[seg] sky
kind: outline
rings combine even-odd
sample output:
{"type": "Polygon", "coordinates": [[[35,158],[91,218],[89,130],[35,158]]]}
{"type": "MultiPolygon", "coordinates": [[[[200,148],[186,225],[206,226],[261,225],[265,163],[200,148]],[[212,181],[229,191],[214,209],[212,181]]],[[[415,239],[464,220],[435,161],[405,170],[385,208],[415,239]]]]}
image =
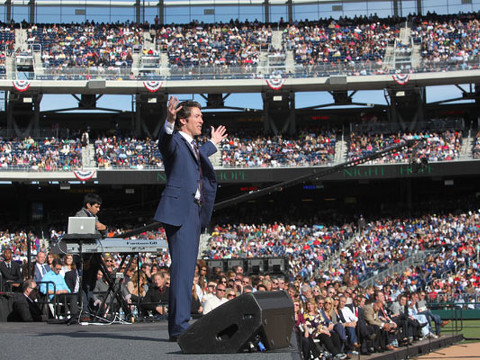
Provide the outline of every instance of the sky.
{"type": "MultiPolygon", "coordinates": [[[[297,92],[295,95],[295,102],[296,108],[302,108],[316,105],[332,103],[332,96],[326,92],[297,92]]],[[[249,108],[263,110],[263,101],[260,93],[231,94],[225,101],[225,106],[234,106],[243,107],[247,102],[249,108]]],[[[77,100],[70,95],[57,95],[45,94],[42,100],[40,110],[45,111],[58,109],[58,104],[62,104],[63,108],[77,107],[77,100]]],[[[97,101],[97,107],[118,109],[119,110],[131,111],[131,96],[127,95],[105,95],[97,101]]],[[[454,86],[432,86],[427,89],[427,103],[449,99],[462,96],[460,90],[454,86]]],[[[360,103],[372,103],[386,106],[386,102],[383,90],[375,90],[373,91],[359,91],[354,95],[353,100],[360,103]]],[[[182,100],[192,99],[197,101],[205,107],[206,101],[199,95],[194,95],[190,96],[183,94],[179,95],[173,94],[168,95],[177,96],[182,100]]]]}

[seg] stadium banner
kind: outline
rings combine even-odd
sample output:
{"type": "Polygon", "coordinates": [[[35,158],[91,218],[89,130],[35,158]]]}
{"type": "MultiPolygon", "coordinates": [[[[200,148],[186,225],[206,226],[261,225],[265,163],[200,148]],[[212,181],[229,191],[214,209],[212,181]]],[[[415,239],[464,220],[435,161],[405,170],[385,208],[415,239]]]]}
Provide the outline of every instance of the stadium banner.
{"type": "Polygon", "coordinates": [[[276,70],[278,71],[274,71],[266,81],[268,86],[273,90],[280,90],[283,86],[286,80],[283,76],[284,76],[283,72],[276,70]]]}
{"type": "MultiPolygon", "coordinates": [[[[344,169],[340,172],[323,177],[319,181],[344,181],[355,180],[359,181],[378,180],[387,180],[403,178],[410,178],[431,177],[438,178],[460,176],[477,176],[480,172],[480,161],[454,161],[450,162],[443,162],[431,163],[421,168],[412,164],[398,164],[364,165],[344,169]]],[[[252,168],[248,169],[242,168],[216,168],[217,183],[231,184],[266,183],[277,183],[312,174],[314,168],[317,172],[317,177],[319,168],[304,167],[286,168],[252,168]]],[[[97,170],[97,181],[101,184],[165,184],[167,179],[164,171],[156,170],[144,170],[140,171],[130,170],[97,170]]]]}
{"type": "Polygon", "coordinates": [[[13,83],[14,88],[18,91],[20,92],[24,92],[27,91],[30,86],[31,82],[32,81],[24,80],[14,80],[13,83]]]}
{"type": "Polygon", "coordinates": [[[144,81],[143,83],[145,88],[149,91],[152,92],[156,92],[162,87],[163,83],[163,81],[144,81]]]}
{"type": "Polygon", "coordinates": [[[82,170],[77,170],[79,171],[74,171],[74,174],[77,179],[81,181],[87,181],[91,179],[96,176],[96,171],[94,170],[90,170],[86,171],[82,170]]]}
{"type": "Polygon", "coordinates": [[[400,73],[392,75],[393,79],[396,83],[400,85],[404,85],[407,84],[410,78],[410,74],[403,74],[400,73]]]}

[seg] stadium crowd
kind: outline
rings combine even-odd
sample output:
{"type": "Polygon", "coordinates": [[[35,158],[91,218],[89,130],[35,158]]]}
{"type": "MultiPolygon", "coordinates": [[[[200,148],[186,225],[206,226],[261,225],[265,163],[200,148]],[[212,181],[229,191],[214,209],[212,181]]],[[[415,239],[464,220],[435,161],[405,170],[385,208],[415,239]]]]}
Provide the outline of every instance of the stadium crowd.
{"type": "Polygon", "coordinates": [[[295,60],[297,64],[308,65],[313,65],[326,62],[335,63],[366,62],[373,62],[381,65],[388,45],[393,44],[399,33],[399,25],[390,25],[377,22],[372,22],[368,24],[358,23],[354,21],[350,24],[340,24],[332,19],[328,24],[320,24],[316,22],[305,23],[300,25],[288,24],[283,31],[283,42],[287,49],[291,49],[295,51],[295,60]]]}
{"type": "Polygon", "coordinates": [[[272,26],[249,22],[240,24],[191,24],[183,26],[174,25],[168,26],[163,26],[156,30],[156,38],[157,46],[168,54],[170,66],[186,67],[222,65],[233,66],[252,66],[258,64],[261,51],[272,52],[276,50],[271,46],[272,26]]]}
{"type": "Polygon", "coordinates": [[[106,137],[100,138],[95,141],[95,151],[97,163],[100,169],[119,168],[142,169],[146,166],[163,167],[163,165],[158,147],[157,142],[148,138],[144,140],[133,138],[125,138],[123,139],[115,137],[106,137]]]}
{"type": "Polygon", "coordinates": [[[114,24],[97,24],[88,22],[81,24],[60,25],[54,24],[37,25],[37,23],[27,27],[27,44],[31,48],[40,47],[44,66],[61,71],[67,67],[72,68],[80,67],[82,68],[103,69],[123,67],[131,67],[133,60],[133,53],[141,51],[143,40],[143,28],[129,23],[120,25],[114,24]]]}
{"type": "MultiPolygon", "coordinates": [[[[351,133],[348,145],[348,151],[347,156],[348,160],[352,160],[372,154],[390,147],[398,145],[405,140],[425,140],[419,146],[415,147],[416,158],[426,158],[429,162],[454,160],[459,158],[461,152],[462,142],[462,131],[453,131],[447,130],[439,133],[430,131],[414,133],[392,134],[385,133],[379,134],[374,133],[370,134],[359,134],[351,133]]],[[[376,160],[375,163],[405,162],[411,159],[413,149],[407,151],[390,154],[376,160]]]]}
{"type": "Polygon", "coordinates": [[[79,139],[75,140],[61,140],[53,137],[36,140],[29,136],[21,140],[15,140],[11,141],[0,139],[0,169],[5,170],[14,170],[18,169],[36,171],[68,171],[82,168],[82,147],[79,139]]]}
{"type": "MultiPolygon", "coordinates": [[[[220,147],[222,167],[280,167],[319,166],[333,164],[336,154],[336,145],[341,137],[335,130],[301,129],[297,136],[276,135],[266,136],[240,130],[232,134],[220,147]]],[[[420,132],[378,133],[374,132],[358,133],[352,132],[348,137],[345,162],[354,160],[399,144],[405,140],[424,139],[422,143],[415,147],[414,157],[418,159],[426,158],[429,162],[457,160],[462,152],[463,134],[461,130],[430,131],[425,130],[420,132]]],[[[0,170],[20,168],[37,171],[67,171],[82,168],[82,143],[80,139],[62,140],[51,137],[35,140],[31,136],[20,140],[0,140],[0,170]]],[[[163,164],[158,149],[156,140],[124,136],[101,136],[94,141],[95,160],[99,169],[131,169],[162,168],[163,164]]],[[[375,164],[412,161],[412,148],[406,151],[394,153],[372,161],[375,164]]],[[[471,154],[474,159],[479,158],[479,137],[475,136],[471,154]]]]}
{"type": "MultiPolygon", "coordinates": [[[[424,16],[412,16],[408,18],[393,18],[381,19],[373,16],[369,17],[342,18],[337,20],[325,19],[287,23],[282,21],[277,24],[232,21],[228,23],[210,24],[199,23],[160,25],[152,27],[130,23],[116,24],[86,22],[82,24],[24,24],[27,34],[26,44],[30,55],[33,49],[40,49],[43,64],[49,71],[71,69],[90,69],[93,73],[124,68],[131,69],[135,52],[148,57],[160,57],[160,53],[166,53],[170,68],[219,67],[251,68],[261,63],[261,53],[285,60],[287,51],[293,50],[295,64],[307,68],[329,64],[333,66],[361,64],[366,65],[372,64],[381,73],[387,71],[384,65],[387,46],[397,45],[397,51],[412,54],[412,44],[420,44],[422,62],[418,69],[410,70],[429,71],[439,64],[456,69],[473,69],[478,67],[477,33],[479,25],[478,14],[472,13],[440,16],[430,13],[424,16]],[[413,41],[405,44],[399,41],[400,30],[407,23],[410,29],[409,36],[413,41]],[[155,46],[147,49],[145,45],[144,32],[148,32],[155,46]],[[271,42],[274,30],[281,33],[280,41],[271,42]]],[[[0,29],[0,43],[10,54],[16,50],[14,27],[3,25],[0,29]]],[[[360,71],[353,71],[352,75],[363,73],[360,71]]]]}
{"type": "Polygon", "coordinates": [[[478,38],[477,36],[480,25],[477,14],[463,14],[443,16],[431,14],[429,16],[419,17],[415,18],[411,33],[412,38],[416,43],[421,44],[421,52],[424,68],[434,68],[435,63],[440,63],[448,65],[453,65],[463,70],[478,68],[479,55],[478,52],[478,38]]]}

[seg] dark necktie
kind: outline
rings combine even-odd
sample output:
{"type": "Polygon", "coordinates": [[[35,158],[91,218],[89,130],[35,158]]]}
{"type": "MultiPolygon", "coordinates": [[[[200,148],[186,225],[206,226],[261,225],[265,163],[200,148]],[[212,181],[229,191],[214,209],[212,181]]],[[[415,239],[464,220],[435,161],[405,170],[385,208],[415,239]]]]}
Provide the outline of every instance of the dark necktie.
{"type": "Polygon", "coordinates": [[[200,196],[200,201],[203,202],[204,198],[203,179],[203,173],[201,164],[200,159],[199,148],[198,150],[197,142],[194,140],[193,139],[191,143],[196,157],[196,158],[199,164],[200,180],[199,186],[200,196]]]}

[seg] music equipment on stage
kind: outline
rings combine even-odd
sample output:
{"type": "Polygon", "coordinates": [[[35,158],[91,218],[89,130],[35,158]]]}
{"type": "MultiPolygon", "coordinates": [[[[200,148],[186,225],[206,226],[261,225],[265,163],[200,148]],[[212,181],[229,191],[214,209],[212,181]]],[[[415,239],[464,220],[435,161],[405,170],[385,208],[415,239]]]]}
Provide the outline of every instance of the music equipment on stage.
{"type": "Polygon", "coordinates": [[[95,239],[92,241],[86,242],[80,245],[77,241],[64,241],[61,247],[63,252],[70,254],[89,253],[127,253],[160,252],[167,249],[167,244],[165,240],[149,239],[133,239],[111,238],[104,238],[102,239],[95,239]]]}
{"type": "Polygon", "coordinates": [[[271,350],[289,347],[294,323],[294,316],[293,303],[287,292],[283,291],[246,293],[223,304],[210,312],[190,326],[178,339],[178,344],[184,353],[200,354],[215,353],[232,353],[262,350],[271,350]]]}
{"type": "Polygon", "coordinates": [[[67,234],[96,234],[96,217],[69,217],[68,221],[68,225],[67,234]]]}

